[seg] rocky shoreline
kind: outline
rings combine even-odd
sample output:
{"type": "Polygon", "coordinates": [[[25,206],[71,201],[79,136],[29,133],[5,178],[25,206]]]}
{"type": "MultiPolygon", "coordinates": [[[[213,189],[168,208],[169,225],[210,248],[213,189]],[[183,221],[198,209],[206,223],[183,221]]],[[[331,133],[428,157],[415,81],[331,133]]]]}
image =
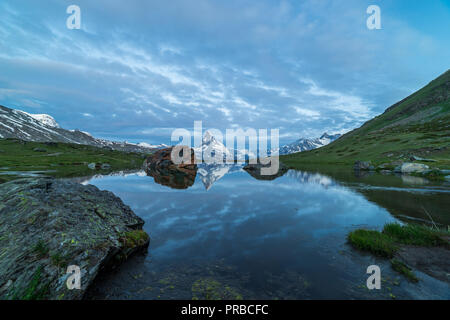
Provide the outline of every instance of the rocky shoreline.
{"type": "Polygon", "coordinates": [[[74,182],[52,179],[35,179],[27,178],[0,184],[0,299],[35,299],[64,300],[82,299],[86,291],[101,270],[118,265],[134,253],[145,250],[149,244],[150,238],[142,229],[144,221],[133,213],[133,211],[111,192],[103,191],[91,185],[85,186],[74,182]],[[67,272],[70,266],[79,266],[81,289],[68,289],[67,280],[72,274],[67,272]]]}
{"type": "MultiPolygon", "coordinates": [[[[354,163],[353,169],[357,172],[361,171],[378,172],[385,175],[388,174],[398,174],[413,175],[427,178],[432,179],[437,179],[450,181],[450,170],[444,170],[437,168],[431,168],[423,163],[411,162],[396,161],[388,163],[384,163],[375,167],[371,161],[361,161],[359,160],[354,163]]],[[[412,156],[410,160],[413,161],[432,162],[435,160],[421,158],[412,156]]]]}

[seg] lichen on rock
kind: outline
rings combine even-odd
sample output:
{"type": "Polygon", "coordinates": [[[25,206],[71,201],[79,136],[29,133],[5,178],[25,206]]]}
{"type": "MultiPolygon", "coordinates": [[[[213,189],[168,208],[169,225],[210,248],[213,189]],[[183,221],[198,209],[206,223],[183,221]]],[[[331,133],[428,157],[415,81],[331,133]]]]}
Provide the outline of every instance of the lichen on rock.
{"type": "Polygon", "coordinates": [[[111,192],[101,191],[93,185],[86,186],[73,182],[51,179],[20,179],[0,185],[0,263],[0,299],[82,299],[86,290],[96,277],[99,271],[126,259],[132,254],[148,247],[150,238],[142,229],[144,221],[133,213],[133,211],[111,192]],[[66,267],[70,265],[80,266],[81,272],[81,289],[68,289],[66,282],[69,276],[66,267]]]}

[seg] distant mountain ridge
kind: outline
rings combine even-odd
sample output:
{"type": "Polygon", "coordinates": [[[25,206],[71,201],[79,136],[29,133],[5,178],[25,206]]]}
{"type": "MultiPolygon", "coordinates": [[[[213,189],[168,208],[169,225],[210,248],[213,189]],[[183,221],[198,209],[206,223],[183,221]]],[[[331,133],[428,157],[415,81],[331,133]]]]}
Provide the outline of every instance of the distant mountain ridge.
{"type": "Polygon", "coordinates": [[[302,138],[290,144],[282,146],[279,150],[279,155],[286,155],[300,152],[307,151],[319,148],[325,146],[341,137],[341,134],[337,134],[331,135],[324,133],[320,138],[310,139],[306,138],[302,138]]]}
{"type": "Polygon", "coordinates": [[[147,153],[156,148],[152,146],[134,144],[126,142],[116,142],[95,138],[88,133],[77,130],[67,130],[60,127],[53,117],[45,114],[33,115],[22,111],[11,109],[0,105],[0,138],[14,138],[27,141],[42,142],[53,142],[72,143],[107,148],[114,150],[129,152],[134,152],[147,153]]]}

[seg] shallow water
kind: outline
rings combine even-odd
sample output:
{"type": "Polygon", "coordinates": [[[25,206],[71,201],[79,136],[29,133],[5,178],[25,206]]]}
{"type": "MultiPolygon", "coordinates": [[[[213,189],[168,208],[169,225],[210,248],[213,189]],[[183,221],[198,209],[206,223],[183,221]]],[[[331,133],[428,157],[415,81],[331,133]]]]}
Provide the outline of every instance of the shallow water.
{"type": "MultiPolygon", "coordinates": [[[[140,173],[118,176],[96,177],[85,182],[113,192],[132,208],[135,213],[145,220],[144,228],[152,239],[147,255],[134,257],[115,271],[102,276],[95,284],[86,297],[96,299],[329,299],[389,299],[393,298],[450,299],[448,285],[419,272],[415,273],[422,281],[414,285],[392,270],[388,261],[355,251],[345,242],[348,231],[361,227],[379,229],[387,222],[398,221],[394,214],[403,219],[412,211],[403,212],[400,198],[410,196],[414,200],[403,201],[405,208],[426,205],[439,223],[448,223],[448,212],[444,212],[450,197],[449,185],[431,183],[424,186],[413,179],[405,182],[401,177],[378,177],[341,179],[348,173],[339,175],[339,180],[328,175],[293,170],[273,181],[256,180],[240,168],[234,168],[213,184],[203,176],[198,175],[193,186],[180,190],[155,183],[153,179],[140,173]],[[380,265],[382,272],[382,289],[369,291],[366,286],[366,268],[373,264],[380,265]],[[380,182],[386,180],[385,187],[380,182]],[[376,179],[377,183],[369,182],[376,179]]],[[[413,213],[413,219],[428,220],[424,213],[419,217],[413,213]]]]}

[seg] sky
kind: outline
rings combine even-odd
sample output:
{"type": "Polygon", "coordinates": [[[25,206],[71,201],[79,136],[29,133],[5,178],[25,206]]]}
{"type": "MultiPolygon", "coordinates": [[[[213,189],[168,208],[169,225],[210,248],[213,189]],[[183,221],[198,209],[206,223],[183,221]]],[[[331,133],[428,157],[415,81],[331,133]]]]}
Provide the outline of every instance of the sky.
{"type": "Polygon", "coordinates": [[[172,0],[168,1],[114,0],[1,0],[0,8],[0,105],[29,112],[51,114],[63,128],[87,131],[97,137],[130,142],[169,143],[172,131],[177,128],[192,130],[195,121],[203,121],[203,129],[280,129],[280,143],[291,142],[301,137],[316,137],[324,133],[343,133],[357,127],[423,86],[450,68],[450,0],[415,1],[405,0],[299,0],[291,1],[255,0],[172,0]],[[381,12],[381,30],[368,30],[366,22],[370,15],[366,11],[369,5],[379,5],[381,12]],[[81,8],[81,29],[67,29],[66,21],[70,15],[65,11],[70,4],[81,8]]]}

